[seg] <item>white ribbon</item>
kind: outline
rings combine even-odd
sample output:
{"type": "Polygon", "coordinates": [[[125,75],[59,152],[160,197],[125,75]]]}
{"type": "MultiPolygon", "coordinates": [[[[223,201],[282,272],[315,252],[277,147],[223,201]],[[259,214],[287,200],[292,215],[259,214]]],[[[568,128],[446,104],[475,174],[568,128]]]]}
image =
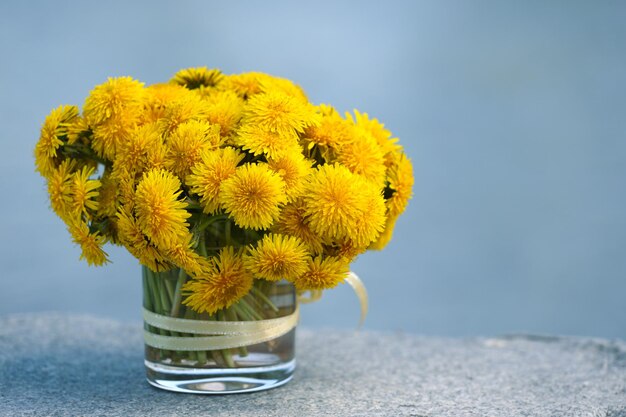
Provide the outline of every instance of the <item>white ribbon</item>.
{"type": "MultiPolygon", "coordinates": [[[[299,308],[297,304],[294,312],[287,316],[272,319],[248,321],[211,321],[175,318],[154,313],[144,308],[143,312],[144,322],[153,328],[173,332],[191,334],[200,336],[167,336],[144,330],[144,338],[145,344],[155,348],[179,351],[196,351],[228,349],[254,345],[278,338],[295,328],[299,318],[299,308]]],[[[359,327],[363,324],[368,308],[368,296],[364,285],[355,273],[349,272],[345,279],[348,284],[352,287],[359,299],[361,310],[360,322],[359,327]]],[[[298,296],[298,301],[304,303],[318,300],[322,292],[312,291],[309,297],[298,296]]]]}
{"type": "MultiPolygon", "coordinates": [[[[354,272],[350,271],[345,278],[345,281],[351,286],[358,298],[361,312],[359,326],[360,328],[363,324],[368,311],[368,295],[365,286],[358,276],[354,272]]],[[[318,301],[322,296],[322,290],[308,290],[298,295],[298,302],[303,303],[312,303],[318,301]]]]}
{"type": "Polygon", "coordinates": [[[190,336],[169,336],[156,334],[144,329],[144,340],[147,345],[160,349],[183,351],[195,351],[227,349],[253,345],[277,338],[287,333],[296,326],[299,316],[299,309],[297,306],[295,311],[290,315],[274,319],[251,321],[212,321],[181,319],[156,314],[144,309],[144,322],[156,328],[184,333],[190,333],[204,335],[200,337],[190,336]]]}
{"type": "Polygon", "coordinates": [[[367,292],[365,286],[358,276],[354,272],[350,271],[346,277],[346,281],[353,289],[357,296],[359,300],[361,312],[359,326],[360,327],[362,326],[365,320],[368,310],[368,297],[367,292]]]}

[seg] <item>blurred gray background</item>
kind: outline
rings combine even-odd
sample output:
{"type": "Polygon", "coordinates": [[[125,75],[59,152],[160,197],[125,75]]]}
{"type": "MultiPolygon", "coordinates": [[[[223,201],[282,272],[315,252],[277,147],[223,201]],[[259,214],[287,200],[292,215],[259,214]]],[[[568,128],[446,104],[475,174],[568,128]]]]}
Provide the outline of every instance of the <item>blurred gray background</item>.
{"type": "MultiPolygon", "coordinates": [[[[43,118],[58,104],[82,104],[89,91],[110,76],[129,75],[147,83],[166,81],[179,69],[191,66],[217,67],[228,73],[256,70],[293,79],[305,89],[313,103],[331,103],[343,112],[356,108],[382,120],[402,142],[415,167],[414,197],[386,250],[364,254],[352,267],[368,286],[371,304],[366,328],[454,336],[526,332],[626,338],[626,3],[615,1],[488,2],[422,1],[349,2],[185,1],[83,1],[1,1],[0,6],[0,196],[1,265],[0,314],[50,310],[87,313],[124,320],[140,321],[140,269],[137,261],[122,249],[109,247],[112,264],[102,268],[87,267],[62,224],[49,209],[44,182],[35,172],[32,154],[43,118]]],[[[347,284],[326,293],[319,303],[303,307],[303,325],[351,328],[358,323],[358,303],[347,284]]]]}

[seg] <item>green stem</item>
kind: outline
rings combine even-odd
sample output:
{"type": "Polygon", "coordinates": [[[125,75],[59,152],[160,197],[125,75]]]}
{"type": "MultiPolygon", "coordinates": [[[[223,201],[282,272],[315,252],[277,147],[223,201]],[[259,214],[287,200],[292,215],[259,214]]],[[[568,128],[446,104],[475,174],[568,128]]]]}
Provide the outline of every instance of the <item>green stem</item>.
{"type": "MultiPolygon", "coordinates": [[[[142,278],[144,289],[144,308],[150,311],[155,311],[154,297],[154,293],[152,287],[150,272],[152,272],[146,267],[142,265],[142,278]]],[[[160,329],[154,327],[144,323],[144,328],[151,332],[156,332],[160,334],[162,333],[160,329]]],[[[162,356],[161,350],[154,348],[155,355],[162,356]]]]}
{"type": "Polygon", "coordinates": [[[162,308],[161,299],[157,287],[157,283],[153,271],[147,268],[147,272],[149,288],[152,295],[152,298],[154,302],[154,312],[161,315],[162,308]]]}
{"type": "Polygon", "coordinates": [[[203,209],[202,205],[198,202],[188,197],[186,201],[187,205],[186,208],[192,210],[201,210],[203,209]]]}
{"type": "Polygon", "coordinates": [[[264,301],[268,306],[270,308],[275,312],[279,312],[279,310],[267,296],[261,291],[255,287],[253,286],[251,289],[251,293],[254,293],[255,296],[258,297],[264,301]]]}
{"type": "MultiPolygon", "coordinates": [[[[240,320],[239,319],[236,310],[231,308],[226,311],[227,317],[228,315],[229,320],[236,321],[240,320]]],[[[244,346],[243,346],[238,348],[238,352],[240,357],[245,357],[248,355],[248,351],[246,347],[244,346]]]]}
{"type": "Polygon", "coordinates": [[[250,294],[247,294],[242,298],[246,300],[251,308],[260,313],[264,311],[263,305],[256,298],[250,294]]]}
{"type": "MultiPolygon", "coordinates": [[[[163,310],[162,301],[161,302],[160,292],[158,288],[158,282],[157,275],[153,271],[146,267],[147,280],[149,287],[149,291],[152,296],[153,304],[154,308],[155,309],[151,310],[158,314],[162,314],[163,310]]],[[[166,357],[168,351],[160,349],[155,349],[156,353],[162,358],[166,357]]],[[[156,329],[159,335],[167,335],[170,333],[165,330],[158,328],[156,329]]]]}
{"type": "MultiPolygon", "coordinates": [[[[232,358],[232,354],[231,354],[230,350],[226,349],[222,350],[221,351],[222,355],[225,361],[227,366],[231,368],[235,367],[235,364],[232,358]]],[[[226,318],[223,311],[221,310],[217,312],[217,319],[221,321],[226,321],[226,318]]]]}
{"type": "MultiPolygon", "coordinates": [[[[207,358],[207,353],[210,353],[215,363],[219,366],[223,368],[227,366],[226,365],[222,356],[221,351],[217,350],[211,350],[209,351],[196,352],[199,356],[203,354],[205,362],[207,358]]],[[[210,321],[215,321],[215,317],[214,316],[210,316],[205,320],[210,321]]]]}
{"type": "Polygon", "coordinates": [[[199,232],[200,231],[204,231],[206,228],[219,221],[228,219],[228,215],[226,214],[218,214],[220,215],[215,215],[205,218],[201,220],[197,227],[199,232]]]}
{"type": "Polygon", "coordinates": [[[207,356],[207,352],[202,350],[203,351],[196,351],[197,360],[199,364],[205,364],[208,360],[207,356]]]}
{"type": "Polygon", "coordinates": [[[182,287],[187,279],[187,275],[182,267],[181,269],[180,267],[177,281],[174,295],[172,305],[171,313],[171,317],[177,317],[180,313],[182,294],[182,287]]]}
{"type": "Polygon", "coordinates": [[[171,306],[172,307],[175,295],[175,286],[168,273],[168,275],[163,277],[163,280],[165,288],[167,292],[169,302],[172,303],[167,307],[169,307],[167,313],[171,312],[170,311],[171,306]]]}
{"type": "Polygon", "coordinates": [[[145,308],[150,311],[153,311],[153,307],[151,298],[151,294],[149,290],[149,285],[148,278],[146,270],[147,268],[144,266],[142,266],[142,280],[143,286],[146,290],[143,295],[144,307],[145,308]]]}
{"type": "Polygon", "coordinates": [[[225,235],[226,243],[227,245],[231,245],[232,239],[232,232],[231,227],[232,229],[232,224],[229,220],[225,225],[225,235]]]}
{"type": "Polygon", "coordinates": [[[241,310],[246,312],[251,319],[249,320],[262,320],[263,318],[260,314],[245,301],[242,298],[238,303],[241,310]]]}
{"type": "Polygon", "coordinates": [[[198,249],[200,255],[206,258],[208,257],[208,255],[206,245],[206,237],[205,233],[202,233],[199,240],[198,249]]]}
{"type": "Polygon", "coordinates": [[[238,303],[234,305],[230,308],[234,309],[240,321],[252,321],[253,319],[248,312],[248,311],[243,308],[238,303]]]}
{"type": "Polygon", "coordinates": [[[162,310],[161,310],[160,314],[167,314],[167,313],[171,307],[170,305],[170,301],[168,298],[167,290],[164,283],[165,279],[161,276],[159,276],[157,286],[158,284],[158,290],[161,301],[162,310]]]}
{"type": "MultiPolygon", "coordinates": [[[[198,361],[198,352],[196,351],[187,351],[186,354],[187,358],[191,361],[198,361]]],[[[190,309],[187,309],[184,314],[184,318],[187,319],[194,319],[195,317],[194,318],[195,313],[190,309]]]]}
{"type": "MultiPolygon", "coordinates": [[[[175,296],[175,292],[174,285],[170,278],[170,273],[163,273],[159,275],[160,281],[160,292],[162,297],[163,309],[163,315],[170,314],[173,308],[175,296]]],[[[169,335],[174,336],[179,336],[182,335],[178,332],[173,331],[169,331],[169,335]]],[[[184,352],[175,351],[174,353],[184,355],[184,352]]]]}

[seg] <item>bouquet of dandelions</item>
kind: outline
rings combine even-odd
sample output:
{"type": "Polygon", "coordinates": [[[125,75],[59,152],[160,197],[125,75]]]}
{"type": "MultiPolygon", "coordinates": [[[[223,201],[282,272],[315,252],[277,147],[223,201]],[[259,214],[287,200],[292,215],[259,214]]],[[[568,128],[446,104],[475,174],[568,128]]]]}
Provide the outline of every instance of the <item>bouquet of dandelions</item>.
{"type": "MultiPolygon", "coordinates": [[[[344,280],[353,259],[368,249],[381,249],[390,240],[396,219],[405,210],[413,184],[412,165],[397,142],[380,122],[356,111],[343,117],[330,105],[311,105],[302,89],[290,81],[260,73],[226,75],[215,69],[192,68],[180,71],[167,83],[147,86],[129,77],[111,78],[91,91],[80,113],[78,106],[60,106],[45,119],[35,151],[36,168],[46,180],[52,209],[66,224],[73,239],[82,249],[81,258],[96,266],[109,262],[103,243],[122,245],[144,266],[144,284],[149,290],[143,304],[149,310],[174,317],[216,320],[257,320],[268,318],[274,310],[262,287],[278,280],[292,282],[298,292],[328,290],[344,280]]],[[[215,360],[229,366],[229,355],[218,356],[215,360]]],[[[199,352],[186,352],[196,360],[203,360],[199,352]]]]}

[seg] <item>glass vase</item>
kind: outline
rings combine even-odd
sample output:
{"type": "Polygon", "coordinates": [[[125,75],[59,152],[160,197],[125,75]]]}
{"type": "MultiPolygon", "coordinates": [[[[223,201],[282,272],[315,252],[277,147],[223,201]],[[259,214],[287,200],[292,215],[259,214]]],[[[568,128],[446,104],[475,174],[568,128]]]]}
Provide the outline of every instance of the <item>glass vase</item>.
{"type": "Polygon", "coordinates": [[[292,284],[285,281],[271,282],[263,280],[255,280],[252,290],[236,303],[211,315],[205,313],[199,314],[182,303],[181,287],[189,277],[180,268],[157,273],[142,265],[145,348],[145,364],[148,382],[156,387],[177,392],[212,394],[220,394],[259,391],[283,385],[291,379],[295,368],[295,323],[297,319],[296,293],[292,284]]]}

